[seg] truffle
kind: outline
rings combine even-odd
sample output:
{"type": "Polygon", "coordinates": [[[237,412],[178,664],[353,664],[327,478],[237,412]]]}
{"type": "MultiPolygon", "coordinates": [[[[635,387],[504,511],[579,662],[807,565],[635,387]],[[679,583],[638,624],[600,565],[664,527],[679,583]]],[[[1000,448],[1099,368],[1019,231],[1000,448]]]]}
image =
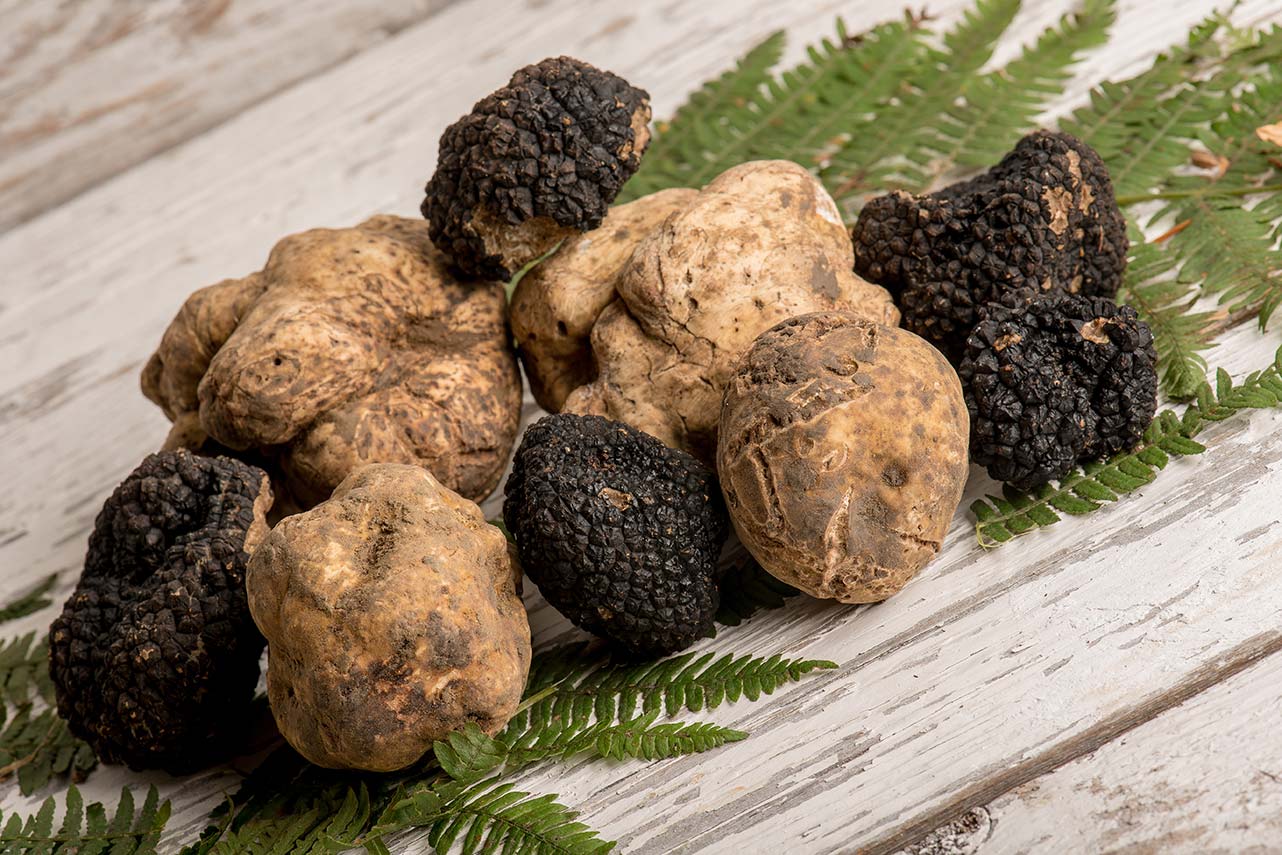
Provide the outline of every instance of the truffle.
{"type": "Polygon", "coordinates": [[[854,275],[851,242],[833,201],[821,184],[802,166],[782,160],[743,163],[720,174],[682,209],[668,217],[639,243],[617,281],[618,299],[601,312],[591,332],[591,348],[599,376],[569,394],[564,411],[600,415],[627,423],[711,464],[715,456],[717,417],[724,387],[739,357],[758,335],[789,316],[837,308],[889,326],[898,323],[898,313],[886,291],[854,275]]]}
{"type": "Polygon", "coordinates": [[[634,172],[649,141],[649,94],[615,75],[569,57],[548,58],[516,72],[508,84],[475,104],[471,112],[447,128],[440,139],[437,168],[427,185],[421,213],[431,224],[431,238],[465,275],[506,280],[527,263],[538,258],[570,234],[599,227],[611,202],[634,172]]]}
{"type": "Polygon", "coordinates": [[[575,624],[638,655],[661,655],[685,648],[710,630],[719,603],[717,561],[729,526],[713,472],[685,452],[665,447],[660,441],[629,426],[600,417],[562,414],[545,417],[526,430],[505,489],[504,519],[515,540],[525,571],[548,602],[575,624]]]}
{"type": "Polygon", "coordinates": [[[989,306],[971,335],[959,370],[971,418],[971,457],[995,478],[1026,490],[1065,476],[1078,462],[1110,455],[1135,446],[1152,420],[1156,407],[1157,373],[1152,334],[1133,309],[1101,297],[1048,297],[1020,307],[989,306]]]}
{"type": "Polygon", "coordinates": [[[437,741],[473,722],[489,735],[499,732],[515,712],[528,676],[531,654],[529,625],[519,595],[520,571],[504,535],[486,521],[478,506],[450,491],[419,466],[379,464],[358,469],[338,487],[332,498],[306,513],[288,517],[273,529],[250,562],[247,584],[250,610],[268,642],[267,694],[281,734],[308,760],[323,767],[391,771],[414,763],[437,741]]]}
{"type": "Polygon", "coordinates": [[[906,328],[938,346],[956,365],[980,308],[989,302],[1022,302],[1055,293],[1114,297],[1121,282],[1128,246],[1126,230],[1106,168],[1095,150],[1071,135],[1041,130],[1024,137],[1000,163],[983,175],[919,197],[896,191],[867,203],[852,231],[856,272],[894,293],[906,328]]]}
{"type": "Polygon", "coordinates": [[[270,465],[274,486],[303,510],[324,499],[355,468],[373,462],[416,464],[428,468],[446,487],[479,501],[497,487],[520,425],[521,379],[505,318],[506,300],[502,284],[457,281],[428,239],[424,221],[379,215],[354,228],[311,230],[279,240],[262,271],[205,288],[191,295],[170,325],[142,374],[143,391],[175,422],[168,444],[203,449],[220,445],[245,458],[270,465]]]}
{"type": "Polygon", "coordinates": [[[573,390],[596,379],[596,371],[590,345],[590,333],[599,316],[617,297],[616,284],[637,245],[666,218],[689,205],[698,194],[693,190],[674,188],[660,191],[612,209],[599,228],[566,239],[553,255],[526,273],[514,289],[510,309],[511,326],[534,398],[546,411],[558,413],[573,390]]]}
{"type": "Polygon", "coordinates": [[[849,603],[877,602],[897,592],[938,552],[963,492],[967,475],[967,412],[957,375],[939,352],[922,339],[899,328],[881,326],[847,313],[823,312],[785,320],[760,336],[742,359],[727,386],[721,413],[717,468],[730,517],[744,545],[770,574],[814,596],[849,603]]]}
{"type": "Polygon", "coordinates": [[[258,678],[263,639],[254,626],[246,602],[244,579],[249,554],[266,532],[265,513],[273,498],[263,471],[228,458],[199,457],[181,450],[151,455],[113,491],[97,517],[79,584],[50,629],[50,669],[59,713],[75,736],[85,740],[105,763],[124,763],[135,770],[161,768],[181,773],[230,755],[245,722],[258,678]]]}

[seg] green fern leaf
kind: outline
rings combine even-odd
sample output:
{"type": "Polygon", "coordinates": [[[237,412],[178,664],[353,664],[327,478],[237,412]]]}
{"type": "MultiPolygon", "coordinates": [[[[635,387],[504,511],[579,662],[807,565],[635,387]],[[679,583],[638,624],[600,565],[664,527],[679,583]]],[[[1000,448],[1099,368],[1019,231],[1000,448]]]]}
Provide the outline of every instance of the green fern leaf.
{"type": "Polygon", "coordinates": [[[692,176],[704,167],[709,158],[708,152],[729,149],[740,129],[750,122],[750,105],[770,78],[770,69],[779,61],[785,42],[784,32],[780,31],[771,35],[742,58],[732,70],[706,83],[692,94],[670,121],[657,123],[652,140],[639,169],[624,187],[618,201],[622,203],[668,187],[700,186],[692,176]]]}
{"type": "Polygon", "coordinates": [[[72,784],[66,793],[62,821],[55,832],[54,825],[57,802],[51,795],[34,814],[25,819],[12,812],[6,820],[0,813],[0,843],[4,844],[4,851],[18,853],[78,853],[88,855],[110,851],[114,855],[154,852],[170,815],[170,802],[160,803],[156,787],[150,787],[142,808],[135,812],[133,796],[128,788],[123,788],[114,819],[109,826],[106,820],[106,808],[99,802],[86,807],[78,789],[72,784]]]}
{"type": "Polygon", "coordinates": [[[849,217],[857,210],[866,194],[895,188],[923,190],[931,181],[929,142],[936,119],[959,100],[965,87],[987,61],[1021,5],[1018,0],[981,0],[964,13],[962,21],[944,36],[942,46],[921,51],[915,63],[904,73],[899,92],[877,109],[876,117],[851,134],[850,142],[832,155],[821,175],[844,213],[849,217]]]}
{"type": "Polygon", "coordinates": [[[57,579],[57,574],[52,574],[25,593],[20,595],[0,608],[0,624],[12,621],[39,611],[50,605],[53,601],[45,595],[51,590],[57,579]]]}
{"type": "Polygon", "coordinates": [[[404,792],[379,823],[361,842],[366,847],[388,835],[412,828],[426,828],[430,845],[441,855],[454,851],[469,855],[487,855],[498,852],[545,852],[569,855],[597,855],[611,851],[615,843],[601,839],[597,833],[577,820],[577,813],[559,803],[553,795],[538,796],[514,790],[513,785],[492,778],[477,783],[467,784],[452,782],[411,788],[404,792]]]}
{"type": "Polygon", "coordinates": [[[944,111],[939,118],[936,139],[921,142],[940,164],[937,173],[954,165],[973,168],[985,168],[999,161],[1011,148],[1011,142],[1029,130],[1049,99],[1059,94],[1073,67],[1085,51],[1105,43],[1116,16],[1112,0],[1088,0],[1079,12],[1065,16],[1058,25],[1047,30],[1015,60],[1000,70],[974,79],[963,86],[961,103],[944,111]]]}
{"type": "Polygon", "coordinates": [[[53,690],[48,671],[48,647],[44,638],[37,642],[34,631],[0,643],[0,697],[5,703],[19,705],[30,703],[34,694],[50,704],[53,700],[53,690]]]}
{"type": "Polygon", "coordinates": [[[1191,311],[1197,295],[1193,285],[1174,276],[1180,260],[1176,253],[1164,251],[1159,245],[1142,243],[1132,247],[1120,300],[1133,306],[1153,331],[1163,389],[1173,400],[1188,400],[1205,379],[1207,364],[1201,353],[1212,346],[1214,313],[1191,311]]]}
{"type": "Polygon", "coordinates": [[[728,626],[738,626],[759,611],[780,608],[786,604],[787,599],[797,596],[800,591],[769,574],[746,552],[728,568],[719,585],[720,601],[716,622],[728,626]]]}

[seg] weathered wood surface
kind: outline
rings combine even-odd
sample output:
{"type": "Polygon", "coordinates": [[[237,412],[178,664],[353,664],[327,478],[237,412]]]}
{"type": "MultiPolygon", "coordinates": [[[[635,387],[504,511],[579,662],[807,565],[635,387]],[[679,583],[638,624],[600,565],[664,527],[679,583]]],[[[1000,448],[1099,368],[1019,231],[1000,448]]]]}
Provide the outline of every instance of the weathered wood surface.
{"type": "Polygon", "coordinates": [[[321,0],[301,4],[278,0],[81,0],[62,2],[0,2],[0,229],[19,223],[151,156],[208,129],[241,110],[390,37],[445,6],[451,0],[321,0]]]}
{"type": "Polygon", "coordinates": [[[1078,852],[1125,852],[1148,855],[1179,851],[1207,853],[1276,852],[1282,845],[1282,740],[1277,739],[1277,715],[1282,706],[1282,656],[1274,655],[1066,766],[1012,790],[985,807],[981,807],[909,850],[912,855],[1000,855],[1055,849],[1078,852]]]}
{"type": "MultiPolygon", "coordinates": [[[[904,845],[973,806],[988,803],[1139,728],[1160,728],[1188,699],[1281,650],[1278,497],[1282,490],[1282,417],[1268,413],[1213,428],[1207,458],[1175,464],[1158,482],[1088,522],[1071,520],[992,553],[976,546],[968,513],[959,510],[942,556],[900,595],[877,607],[843,608],[805,600],[725,633],[708,648],[831,658],[843,667],[762,702],[721,709],[713,718],[753,731],[752,739],[709,754],[657,764],[589,764],[532,771],[520,778],[521,787],[558,793],[626,851],[885,851],[904,845]]],[[[412,213],[432,164],[439,130],[521,63],[568,52],[610,67],[652,90],[659,116],[671,111],[684,93],[778,25],[790,28],[794,58],[806,39],[826,32],[839,11],[854,30],[899,12],[897,3],[722,1],[624,6],[576,0],[552,0],[518,8],[499,0],[466,0],[0,237],[0,469],[7,483],[0,500],[0,595],[56,570],[64,595],[73,583],[89,526],[105,494],[165,435],[166,421],[137,391],[137,372],[178,305],[196,287],[259,267],[275,238],[308,226],[348,224],[376,211],[412,213]]],[[[1090,57],[1060,103],[1077,103],[1091,81],[1133,72],[1213,8],[1208,2],[1124,2],[1112,45],[1090,57]]],[[[218,770],[183,781],[103,769],[85,785],[87,796],[112,800],[122,783],[155,781],[175,801],[170,840],[192,833],[234,775],[218,770]]],[[[1211,357],[1237,373],[1265,364],[1278,339],[1239,327],[1211,357]]],[[[1059,0],[1029,1],[1003,51],[1006,55],[1064,10],[1059,0]]],[[[1256,0],[1239,7],[1242,22],[1282,19],[1282,1],[1256,0]]],[[[537,635],[546,641],[566,628],[548,608],[532,600],[537,635]]],[[[33,802],[6,790],[4,807],[29,808],[33,802]]],[[[1026,815],[1028,840],[1051,814],[1026,815]]],[[[947,19],[964,4],[951,0],[931,7],[947,19]]],[[[989,486],[977,472],[966,501],[989,486]]],[[[30,618],[14,630],[46,624],[48,613],[30,618]]]]}

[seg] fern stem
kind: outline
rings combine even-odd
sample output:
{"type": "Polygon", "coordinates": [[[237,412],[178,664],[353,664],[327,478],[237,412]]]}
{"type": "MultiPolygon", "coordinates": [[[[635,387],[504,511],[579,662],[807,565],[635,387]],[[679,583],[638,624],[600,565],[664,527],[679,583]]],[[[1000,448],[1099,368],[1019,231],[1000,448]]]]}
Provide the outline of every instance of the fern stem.
{"type": "Polygon", "coordinates": [[[1212,198],[1221,197],[1238,197],[1268,193],[1282,192],[1282,183],[1268,185],[1236,188],[1217,192],[1208,192],[1206,188],[1202,188],[1154,193],[1118,196],[1116,200],[1119,206],[1128,206],[1146,202],[1166,200],[1174,200],[1204,196],[1212,198]]]}

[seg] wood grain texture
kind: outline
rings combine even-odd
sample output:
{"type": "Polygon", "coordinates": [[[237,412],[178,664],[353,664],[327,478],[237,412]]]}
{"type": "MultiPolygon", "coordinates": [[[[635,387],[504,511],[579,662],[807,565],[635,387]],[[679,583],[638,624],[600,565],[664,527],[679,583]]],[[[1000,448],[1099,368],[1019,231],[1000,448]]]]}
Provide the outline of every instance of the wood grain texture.
{"type": "MultiPolygon", "coordinates": [[[[724,708],[709,718],[749,729],[752,739],[709,754],[655,764],[585,763],[531,770],[516,781],[520,788],[557,792],[626,852],[889,851],[962,812],[1086,754],[1278,649],[1281,591],[1275,570],[1282,542],[1275,501],[1282,487],[1282,415],[1265,413],[1208,430],[1205,459],[1177,462],[1152,485],[1086,522],[1072,520],[991,553],[977,547],[966,511],[956,516],[942,555],[899,595],[880,606],[849,608],[803,600],[723,634],[705,648],[830,658],[843,666],[763,701],[724,708]]],[[[177,307],[194,288],[256,269],[277,237],[306,227],[355,223],[372,212],[414,212],[443,127],[522,63],[569,52],[611,68],[653,92],[657,115],[669,114],[687,91],[779,25],[790,28],[792,58],[841,11],[853,31],[898,13],[900,4],[724,0],[621,6],[585,0],[542,0],[518,7],[496,0],[467,0],[0,237],[0,469],[9,485],[0,500],[0,595],[58,570],[60,595],[73,585],[91,520],[110,489],[166,434],[165,418],[138,394],[138,371],[177,307]]],[[[1113,43],[1087,61],[1058,105],[1079,104],[1090,81],[1133,73],[1213,7],[1203,0],[1123,2],[1113,43]]],[[[88,797],[112,800],[122,784],[156,782],[175,802],[168,840],[190,836],[236,775],[223,769],[179,781],[104,768],[84,786],[88,797]]],[[[1277,336],[1237,327],[1210,359],[1238,373],[1263,365],[1278,345],[1277,336]]],[[[1064,11],[1061,0],[1029,0],[997,61],[1064,11]]],[[[567,632],[565,622],[532,596],[532,622],[543,643],[567,632]]],[[[1281,0],[1253,0],[1238,10],[1242,22],[1282,19],[1281,0]]],[[[5,791],[4,807],[29,810],[36,800],[5,791]]],[[[993,486],[976,470],[966,502],[993,486]]],[[[951,0],[931,6],[947,20],[966,4],[951,0]]],[[[15,631],[48,623],[47,612],[14,626],[15,631]]]]}
{"type": "Polygon", "coordinates": [[[905,855],[1003,855],[1059,848],[1067,851],[1151,855],[1176,851],[1219,853],[1276,852],[1282,840],[1282,741],[1277,738],[1277,713],[1282,707],[1282,656],[1272,656],[1074,762],[1008,792],[984,808],[978,808],[944,832],[906,850],[905,855]]]}
{"type": "Polygon", "coordinates": [[[448,4],[452,0],[320,0],[303,6],[283,0],[86,0],[50,2],[28,0],[0,5],[0,29],[0,230],[13,226],[138,163],[213,126],[249,106],[390,37],[448,4]]]}

